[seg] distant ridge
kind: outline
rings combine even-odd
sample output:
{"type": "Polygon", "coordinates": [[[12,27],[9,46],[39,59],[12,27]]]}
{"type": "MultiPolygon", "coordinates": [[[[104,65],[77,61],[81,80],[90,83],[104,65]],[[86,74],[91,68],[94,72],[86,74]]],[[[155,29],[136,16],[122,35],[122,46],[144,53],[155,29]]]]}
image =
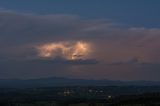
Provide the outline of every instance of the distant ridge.
{"type": "Polygon", "coordinates": [[[26,88],[35,87],[48,87],[65,86],[160,86],[160,81],[120,81],[116,80],[118,81],[112,80],[94,80],[78,79],[65,78],[57,77],[50,77],[48,78],[31,79],[21,80],[23,79],[0,79],[0,87],[3,88],[7,87],[12,88],[19,88],[24,87],[24,88],[28,87],[26,88]]]}

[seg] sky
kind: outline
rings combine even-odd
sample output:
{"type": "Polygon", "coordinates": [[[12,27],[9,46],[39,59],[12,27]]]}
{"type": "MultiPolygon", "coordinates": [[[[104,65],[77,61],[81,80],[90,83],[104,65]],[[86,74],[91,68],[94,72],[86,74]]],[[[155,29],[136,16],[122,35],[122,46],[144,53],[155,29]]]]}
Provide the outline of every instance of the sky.
{"type": "Polygon", "coordinates": [[[29,0],[25,1],[19,0],[1,0],[0,3],[0,78],[15,78],[26,79],[31,78],[54,77],[52,76],[61,77],[89,79],[100,79],[123,80],[160,80],[160,20],[159,22],[160,16],[159,12],[160,8],[160,0],[118,0],[67,0],[29,0]]]}

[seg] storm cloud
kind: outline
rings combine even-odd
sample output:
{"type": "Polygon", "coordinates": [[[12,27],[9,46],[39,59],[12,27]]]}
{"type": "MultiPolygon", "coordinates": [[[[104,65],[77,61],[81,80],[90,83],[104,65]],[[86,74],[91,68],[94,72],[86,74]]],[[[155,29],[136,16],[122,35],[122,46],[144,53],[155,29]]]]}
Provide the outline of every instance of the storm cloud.
{"type": "MultiPolygon", "coordinates": [[[[85,78],[93,78],[116,79],[129,80],[136,79],[155,80],[159,80],[158,74],[160,75],[159,67],[160,61],[160,29],[156,28],[150,28],[128,27],[108,20],[100,19],[86,20],[81,17],[77,15],[67,14],[53,14],[45,15],[31,14],[27,14],[4,10],[0,10],[0,73],[1,73],[0,77],[7,78],[25,78],[36,77],[57,76],[85,78]],[[85,59],[81,58],[82,55],[75,55],[80,57],[75,60],[71,60],[67,59],[62,56],[57,60],[55,58],[47,59],[39,56],[39,53],[36,48],[38,46],[44,45],[49,43],[54,44],[58,42],[78,42],[80,41],[86,42],[91,45],[90,50],[89,56],[85,59]],[[129,75],[124,79],[123,75],[129,75]]],[[[60,50],[58,48],[56,51],[60,50]]]]}

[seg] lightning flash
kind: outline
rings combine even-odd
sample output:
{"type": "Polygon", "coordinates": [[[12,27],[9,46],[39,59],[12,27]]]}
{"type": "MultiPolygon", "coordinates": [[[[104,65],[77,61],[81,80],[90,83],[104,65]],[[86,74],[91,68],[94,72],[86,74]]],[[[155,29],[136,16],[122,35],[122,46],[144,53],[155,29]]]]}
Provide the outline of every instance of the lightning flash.
{"type": "Polygon", "coordinates": [[[49,43],[40,45],[35,48],[38,50],[38,54],[40,57],[47,58],[51,58],[60,57],[71,60],[80,59],[84,59],[88,57],[90,52],[91,52],[90,44],[86,42],[78,41],[76,42],[63,42],[49,43]]]}

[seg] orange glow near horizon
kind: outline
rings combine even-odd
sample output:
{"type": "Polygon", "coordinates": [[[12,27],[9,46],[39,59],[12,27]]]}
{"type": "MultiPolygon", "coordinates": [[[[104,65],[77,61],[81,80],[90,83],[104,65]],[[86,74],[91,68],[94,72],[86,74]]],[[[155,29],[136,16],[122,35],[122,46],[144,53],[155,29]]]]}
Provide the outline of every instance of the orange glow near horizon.
{"type": "Polygon", "coordinates": [[[75,42],[64,42],[50,43],[44,44],[37,47],[36,47],[38,51],[38,55],[43,58],[51,58],[60,57],[71,60],[79,59],[83,59],[87,58],[87,57],[89,54],[91,50],[90,49],[90,44],[85,42],[79,41],[75,42]]]}

